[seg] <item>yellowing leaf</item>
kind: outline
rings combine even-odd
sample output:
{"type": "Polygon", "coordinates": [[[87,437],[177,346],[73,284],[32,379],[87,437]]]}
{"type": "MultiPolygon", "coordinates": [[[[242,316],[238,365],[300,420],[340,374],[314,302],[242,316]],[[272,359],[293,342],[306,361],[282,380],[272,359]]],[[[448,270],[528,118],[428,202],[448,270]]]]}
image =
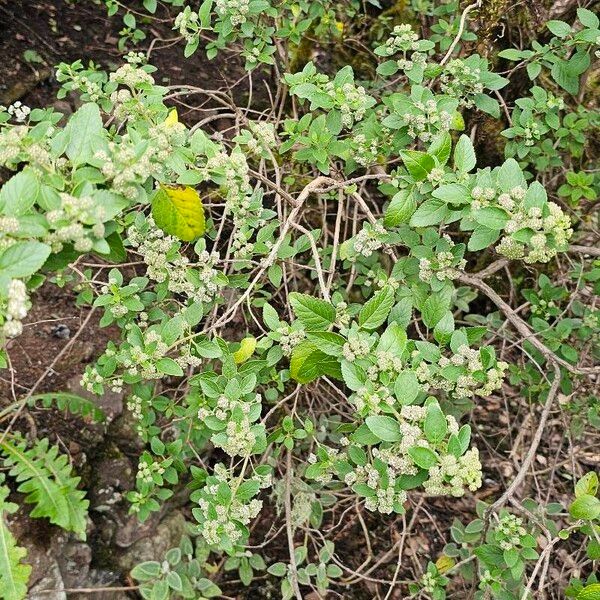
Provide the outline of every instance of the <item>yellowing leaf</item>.
{"type": "Polygon", "coordinates": [[[152,200],[152,215],[157,226],[167,233],[185,241],[191,241],[202,235],[205,230],[205,218],[202,203],[196,190],[188,186],[162,186],[156,192],[152,200]]]}
{"type": "Polygon", "coordinates": [[[179,122],[178,119],[178,114],[176,108],[173,108],[169,113],[167,117],[164,122],[164,124],[168,127],[170,127],[174,125],[179,122]]]}
{"type": "Polygon", "coordinates": [[[337,30],[341,33],[343,32],[344,28],[344,23],[340,21],[336,21],[335,25],[336,25],[337,30]]]}
{"type": "Polygon", "coordinates": [[[257,342],[256,338],[252,337],[248,337],[241,340],[239,350],[233,353],[235,363],[239,364],[244,362],[250,358],[256,348],[257,342]]]}
{"type": "Polygon", "coordinates": [[[439,572],[442,574],[452,568],[455,564],[454,559],[446,555],[442,554],[436,561],[435,565],[439,572]]]}

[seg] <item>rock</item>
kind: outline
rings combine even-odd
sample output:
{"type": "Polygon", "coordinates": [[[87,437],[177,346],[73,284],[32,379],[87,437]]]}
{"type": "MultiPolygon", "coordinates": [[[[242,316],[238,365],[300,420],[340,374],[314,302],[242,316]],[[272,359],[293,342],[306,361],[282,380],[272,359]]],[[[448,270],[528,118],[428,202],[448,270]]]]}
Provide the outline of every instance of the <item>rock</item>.
{"type": "Polygon", "coordinates": [[[123,412],[123,400],[124,396],[123,392],[114,392],[107,390],[102,396],[98,396],[85,390],[80,384],[81,379],[81,375],[75,375],[66,384],[67,390],[89,400],[98,406],[106,414],[106,423],[110,423],[123,412]]]}
{"type": "Polygon", "coordinates": [[[127,549],[117,560],[118,565],[124,572],[128,572],[137,564],[141,562],[153,560],[162,560],[167,550],[179,544],[182,536],[185,532],[186,522],[184,515],[179,511],[173,511],[167,515],[154,531],[149,532],[148,536],[140,539],[127,549]]]}
{"type": "Polygon", "coordinates": [[[57,556],[57,560],[66,589],[68,588],[88,587],[90,566],[92,558],[92,548],[83,542],[71,541],[64,545],[61,549],[57,556]]]}
{"type": "Polygon", "coordinates": [[[45,574],[35,585],[30,588],[27,596],[28,600],[67,600],[67,594],[63,590],[65,586],[63,581],[58,563],[53,560],[45,574]]]}
{"type": "MultiPolygon", "coordinates": [[[[134,474],[131,463],[126,457],[117,455],[113,458],[105,458],[96,464],[94,468],[95,480],[89,492],[92,509],[98,512],[106,512],[113,511],[116,504],[121,502],[124,493],[134,488],[134,474]]],[[[116,453],[120,454],[116,448],[116,453]]]]}

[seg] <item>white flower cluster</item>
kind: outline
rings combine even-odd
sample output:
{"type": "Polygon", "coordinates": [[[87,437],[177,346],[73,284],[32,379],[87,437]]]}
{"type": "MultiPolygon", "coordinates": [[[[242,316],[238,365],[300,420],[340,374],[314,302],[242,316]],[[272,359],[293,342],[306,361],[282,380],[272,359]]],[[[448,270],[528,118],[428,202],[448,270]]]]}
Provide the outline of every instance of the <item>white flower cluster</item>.
{"type": "Polygon", "coordinates": [[[368,95],[364,87],[348,82],[338,86],[332,81],[328,81],[324,87],[324,92],[329,95],[338,109],[340,110],[342,123],[345,127],[350,128],[353,124],[362,120],[367,109],[373,105],[373,98],[368,95]]]}
{"type": "Polygon", "coordinates": [[[441,455],[439,464],[429,468],[429,479],[423,483],[426,492],[432,495],[451,495],[457,497],[464,495],[466,488],[473,492],[482,486],[482,466],[479,457],[478,449],[474,447],[465,452],[459,459],[452,454],[441,455]]]}
{"type": "Polygon", "coordinates": [[[461,104],[468,108],[472,107],[474,103],[472,97],[483,92],[485,86],[480,82],[481,70],[477,67],[472,68],[461,59],[453,59],[446,65],[444,73],[440,76],[441,86],[441,90],[445,94],[459,99],[461,104]]]}
{"type": "Polygon", "coordinates": [[[188,6],[186,6],[183,11],[178,13],[175,19],[173,29],[178,30],[180,34],[185,40],[188,43],[194,42],[198,36],[199,26],[199,15],[188,6]]]}
{"type": "Polygon", "coordinates": [[[419,49],[419,36],[412,29],[412,25],[405,23],[394,27],[391,37],[387,39],[384,45],[380,51],[381,55],[391,56],[401,51],[414,51],[419,49]]]}
{"type": "Polygon", "coordinates": [[[349,401],[355,406],[358,413],[363,414],[377,414],[382,411],[382,406],[393,406],[396,401],[387,386],[375,384],[376,385],[364,386],[358,389],[355,393],[350,396],[349,401]]]}
{"type": "Polygon", "coordinates": [[[194,265],[190,265],[189,259],[178,252],[179,242],[173,237],[166,234],[156,226],[152,217],[148,217],[146,221],[148,227],[140,230],[134,225],[128,229],[128,239],[131,244],[141,255],[147,266],[146,274],[151,279],[159,283],[167,281],[168,290],[175,294],[181,294],[194,301],[201,302],[211,302],[219,292],[223,284],[220,271],[214,268],[219,259],[217,251],[210,253],[204,249],[198,256],[198,262],[194,265]],[[189,273],[192,269],[194,277],[189,273]]]}
{"type": "Polygon", "coordinates": [[[382,237],[387,235],[388,232],[380,222],[376,222],[375,224],[365,223],[360,232],[354,237],[353,246],[355,252],[365,257],[371,256],[374,252],[382,247],[384,242],[383,243],[382,237]]]}
{"type": "Polygon", "coordinates": [[[429,572],[425,572],[421,578],[420,583],[423,591],[429,594],[435,593],[437,586],[436,579],[434,575],[429,572]]]}
{"type": "MultiPolygon", "coordinates": [[[[249,174],[249,168],[244,154],[237,148],[229,155],[225,152],[220,152],[208,160],[205,168],[207,172],[215,172],[223,175],[222,189],[226,196],[226,211],[232,215],[234,232],[233,230],[232,248],[236,257],[242,258],[252,253],[254,246],[249,240],[253,233],[253,229],[248,226],[247,221],[262,210],[260,203],[253,202],[252,191],[249,174]]],[[[264,221],[259,220],[259,226],[264,225],[264,221]]]]}
{"type": "Polygon", "coordinates": [[[381,373],[386,373],[397,374],[401,372],[403,367],[401,359],[392,353],[387,351],[377,351],[375,355],[376,355],[377,362],[369,367],[367,371],[367,375],[371,381],[377,381],[381,373]]]}
{"type": "MultiPolygon", "coordinates": [[[[455,257],[450,250],[436,252],[432,259],[422,258],[419,261],[419,279],[429,284],[434,278],[439,281],[452,280],[456,279],[465,268],[466,264],[466,260],[455,257]]],[[[450,245],[454,246],[449,237],[445,236],[450,245]]]]}
{"type": "Polygon", "coordinates": [[[138,471],[135,478],[144,483],[150,484],[154,483],[154,475],[162,475],[165,470],[161,464],[156,462],[152,462],[140,461],[138,467],[138,471]]]}
{"type": "Polygon", "coordinates": [[[14,244],[15,240],[12,236],[19,231],[19,221],[16,217],[0,216],[0,251],[4,250],[14,244]]]}
{"type": "Polygon", "coordinates": [[[512,514],[505,514],[500,519],[495,528],[494,534],[500,548],[505,551],[516,549],[520,547],[522,543],[522,537],[528,534],[523,524],[523,519],[512,514]]]}
{"type": "Polygon", "coordinates": [[[377,162],[377,158],[379,153],[380,144],[379,140],[374,139],[369,142],[364,134],[356,134],[351,140],[353,145],[352,150],[352,156],[356,163],[364,167],[371,165],[377,162]]]}
{"type": "MultiPolygon", "coordinates": [[[[382,478],[378,470],[372,465],[368,463],[363,466],[356,466],[354,470],[345,475],[344,481],[349,487],[356,483],[365,484],[373,490],[375,494],[365,499],[365,506],[368,510],[385,514],[393,513],[394,505],[401,505],[407,500],[407,493],[403,490],[395,490],[397,472],[388,465],[386,465],[386,477],[382,478]],[[383,479],[386,483],[385,487],[382,487],[383,479]]],[[[374,454],[378,450],[374,448],[374,454]]]]}
{"type": "Polygon", "coordinates": [[[213,445],[222,448],[230,457],[239,456],[246,457],[250,455],[257,441],[257,437],[249,414],[256,405],[261,403],[261,395],[257,393],[253,401],[231,400],[222,394],[217,400],[215,407],[203,406],[198,410],[198,419],[204,422],[208,416],[212,416],[226,424],[225,430],[212,436],[213,445]]]}
{"type": "Polygon", "coordinates": [[[278,328],[277,331],[281,336],[279,342],[284,356],[290,356],[294,347],[296,346],[306,338],[306,333],[304,329],[292,329],[289,325],[285,325],[278,328]]]}
{"type": "Polygon", "coordinates": [[[526,209],[522,206],[511,213],[511,217],[503,229],[508,235],[503,237],[496,249],[498,253],[512,259],[523,259],[524,263],[548,262],[561,250],[565,250],[573,233],[570,219],[558,205],[550,201],[547,206],[549,213],[545,218],[541,208],[533,207],[526,209]],[[528,246],[511,238],[510,235],[525,228],[531,229],[535,232],[529,240],[528,246]],[[552,241],[552,245],[548,244],[552,241]]]}
{"type": "Polygon", "coordinates": [[[21,152],[23,139],[27,134],[29,130],[28,126],[20,125],[19,126],[9,127],[4,127],[0,129],[0,166],[11,166],[18,157],[21,152]]]}
{"type": "Polygon", "coordinates": [[[479,351],[462,344],[458,349],[458,351],[449,358],[442,356],[436,365],[429,365],[422,361],[414,372],[426,391],[433,389],[443,390],[458,399],[465,398],[470,398],[476,395],[483,397],[487,396],[500,387],[508,364],[499,360],[495,366],[484,370],[479,351]],[[445,379],[439,371],[450,365],[463,368],[465,372],[455,380],[445,379]],[[482,383],[481,375],[475,376],[476,373],[484,374],[485,379],[482,383]]]}
{"type": "Polygon", "coordinates": [[[248,127],[252,135],[246,144],[250,152],[259,155],[264,148],[271,149],[276,146],[275,126],[271,123],[256,121],[248,121],[248,127]]]}
{"type": "MultiPolygon", "coordinates": [[[[220,543],[223,535],[227,536],[232,544],[239,542],[243,534],[242,526],[247,526],[259,513],[262,507],[262,501],[254,498],[245,504],[235,497],[226,505],[219,502],[219,484],[225,484],[229,487],[238,487],[232,480],[230,473],[223,464],[217,464],[214,469],[214,476],[209,477],[207,484],[201,491],[198,500],[199,510],[193,511],[200,522],[199,531],[209,545],[216,545],[220,543]]],[[[263,477],[255,474],[251,479],[258,482],[261,489],[271,486],[270,476],[263,477]]]]}
{"type": "Polygon", "coordinates": [[[369,353],[370,347],[368,340],[355,334],[355,336],[351,336],[343,346],[342,352],[344,357],[347,361],[352,362],[359,358],[365,357],[369,353]]]}
{"type": "Polygon", "coordinates": [[[246,22],[249,11],[249,0],[216,0],[215,5],[215,11],[221,19],[227,18],[234,27],[242,24],[246,22]]]}
{"type": "Polygon", "coordinates": [[[16,101],[8,107],[8,113],[15,118],[16,121],[20,123],[26,121],[31,112],[31,109],[20,101],[16,101]]]}
{"type": "MultiPolygon", "coordinates": [[[[487,187],[475,186],[471,192],[471,199],[472,197],[471,207],[474,211],[489,206],[496,197],[496,190],[491,187],[487,187]]],[[[520,188],[515,188],[515,193],[521,193],[516,191],[523,189],[519,187],[520,188]]],[[[522,197],[524,196],[524,192],[522,197]]]]}
{"type": "Polygon", "coordinates": [[[154,79],[151,75],[141,68],[128,62],[126,63],[110,74],[110,81],[119,84],[125,85],[133,89],[143,84],[152,85],[155,83],[154,79]]]}
{"type": "Polygon", "coordinates": [[[104,213],[103,207],[94,202],[93,197],[85,196],[79,198],[66,193],[60,193],[61,204],[59,208],[46,212],[46,218],[53,231],[48,233],[45,241],[51,245],[53,252],[60,252],[66,243],[72,243],[76,251],[85,253],[91,251],[95,240],[103,238],[105,233],[105,228],[102,222],[104,213]],[[86,227],[89,223],[94,223],[92,227],[86,227]]]}
{"type": "Polygon", "coordinates": [[[22,332],[23,328],[22,321],[27,315],[30,305],[25,283],[17,279],[12,279],[8,285],[7,296],[5,300],[5,307],[3,311],[4,317],[4,323],[2,327],[2,331],[5,336],[11,338],[19,336],[22,332]]]}

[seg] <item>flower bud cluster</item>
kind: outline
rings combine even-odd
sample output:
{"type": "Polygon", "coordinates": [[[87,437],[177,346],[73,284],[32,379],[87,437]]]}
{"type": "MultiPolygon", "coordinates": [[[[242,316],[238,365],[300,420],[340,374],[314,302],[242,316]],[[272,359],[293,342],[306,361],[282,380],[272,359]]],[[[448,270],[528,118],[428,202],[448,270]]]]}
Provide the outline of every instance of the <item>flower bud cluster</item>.
{"type": "Polygon", "coordinates": [[[159,283],[166,282],[169,291],[176,294],[181,294],[194,301],[203,302],[210,302],[216,297],[224,283],[221,272],[214,268],[220,257],[216,252],[201,251],[198,256],[198,261],[195,265],[191,265],[189,259],[179,252],[180,243],[173,237],[166,234],[156,226],[152,217],[148,217],[145,224],[141,227],[133,226],[128,230],[128,239],[130,243],[141,255],[147,266],[146,274],[151,279],[159,283]],[[189,272],[193,271],[194,278],[189,272]]]}
{"type": "Polygon", "coordinates": [[[543,217],[543,210],[537,206],[526,209],[522,206],[518,206],[510,215],[510,220],[506,223],[504,230],[508,235],[503,237],[496,249],[498,253],[513,259],[523,259],[524,263],[548,262],[561,250],[565,250],[573,233],[570,219],[558,205],[552,202],[548,202],[547,207],[548,215],[543,217]],[[523,229],[530,229],[535,232],[526,244],[513,239],[510,235],[523,229]]]}
{"type": "Polygon", "coordinates": [[[421,258],[419,262],[419,278],[429,284],[434,277],[439,281],[450,280],[456,279],[464,269],[466,265],[466,260],[455,257],[453,253],[449,251],[441,251],[436,253],[433,259],[421,258]]]}
{"type": "Polygon", "coordinates": [[[437,365],[428,365],[424,362],[420,363],[416,370],[416,375],[426,390],[431,389],[440,389],[450,394],[457,399],[464,398],[470,398],[476,395],[484,397],[501,387],[504,373],[508,367],[507,363],[500,361],[495,365],[485,370],[481,358],[480,351],[461,345],[458,351],[449,358],[445,357],[440,358],[437,365]],[[443,369],[449,366],[462,367],[464,373],[455,379],[446,379],[443,375],[443,369]],[[481,382],[481,375],[485,376],[485,381],[481,382]]]}
{"type": "Polygon", "coordinates": [[[363,167],[366,167],[376,163],[380,147],[380,141],[373,139],[369,142],[364,134],[356,134],[352,139],[352,157],[356,163],[363,167]]]}
{"type": "Polygon", "coordinates": [[[72,243],[76,251],[84,253],[92,250],[95,241],[104,237],[105,229],[103,224],[104,210],[92,197],[86,196],[79,198],[66,193],[60,193],[61,204],[59,208],[48,211],[46,217],[52,231],[47,234],[45,241],[51,245],[53,252],[60,252],[66,244],[72,243]],[[86,226],[92,224],[91,228],[86,226]]]}
{"type": "Polygon", "coordinates": [[[355,252],[365,257],[371,256],[374,252],[382,247],[384,243],[383,237],[387,235],[388,232],[380,222],[376,222],[375,224],[365,223],[362,230],[353,238],[353,247],[355,252]]]}
{"type": "Polygon", "coordinates": [[[509,513],[502,516],[495,528],[494,532],[494,536],[500,547],[503,551],[518,549],[522,546],[522,538],[528,534],[523,524],[523,519],[514,515],[509,513]]]}
{"type": "Polygon", "coordinates": [[[128,62],[126,63],[110,74],[109,80],[115,83],[128,86],[133,89],[141,85],[154,85],[155,82],[153,77],[142,68],[128,62]]]}
{"type": "Polygon", "coordinates": [[[439,464],[429,468],[429,479],[423,483],[426,492],[432,495],[451,495],[457,497],[463,496],[466,490],[474,491],[481,487],[482,481],[482,467],[479,457],[478,449],[474,446],[458,458],[452,454],[441,455],[439,464]]]}
{"type": "Polygon", "coordinates": [[[281,335],[279,342],[284,356],[290,356],[294,347],[296,346],[306,338],[306,333],[304,329],[293,329],[288,325],[283,325],[276,330],[281,335]]]}
{"type": "Polygon", "coordinates": [[[14,166],[22,149],[23,141],[29,130],[28,126],[20,125],[12,127],[4,127],[0,128],[0,166],[4,166],[9,167],[14,166]]]}
{"type": "Polygon", "coordinates": [[[353,124],[361,121],[364,117],[366,110],[374,105],[374,99],[368,95],[364,87],[348,82],[338,86],[333,81],[329,81],[324,87],[324,92],[329,95],[333,102],[335,107],[341,111],[341,120],[344,127],[351,128],[353,124]]]}
{"type": "Polygon", "coordinates": [[[449,131],[452,124],[452,115],[448,112],[444,110],[440,110],[437,103],[434,99],[430,99],[424,102],[418,101],[414,103],[415,108],[419,110],[421,114],[414,114],[407,112],[401,115],[408,128],[407,132],[410,137],[414,139],[418,139],[424,142],[429,142],[436,133],[441,132],[449,131]]]}
{"type": "Polygon", "coordinates": [[[30,305],[25,283],[18,279],[12,279],[8,285],[7,295],[3,302],[4,308],[2,312],[4,317],[4,323],[2,327],[2,332],[6,337],[13,338],[19,336],[22,332],[23,328],[22,321],[27,315],[30,305]]]}
{"type": "Polygon", "coordinates": [[[200,21],[198,13],[190,8],[190,6],[186,6],[182,11],[178,13],[175,19],[173,29],[178,30],[180,35],[184,38],[187,43],[192,43],[197,39],[200,27],[200,21]]]}
{"type": "Polygon", "coordinates": [[[469,108],[474,105],[473,96],[477,94],[483,93],[484,86],[481,80],[481,69],[477,67],[472,67],[468,65],[461,59],[453,59],[446,65],[444,73],[440,76],[441,86],[441,90],[445,94],[459,99],[461,105],[469,108]]]}
{"type": "Polygon", "coordinates": [[[249,6],[250,0],[216,0],[215,5],[215,11],[221,19],[228,19],[233,27],[238,26],[246,22],[250,8],[249,6]]]}
{"type": "MultiPolygon", "coordinates": [[[[208,477],[205,486],[193,494],[192,499],[198,504],[198,508],[194,510],[194,514],[199,522],[199,531],[208,545],[220,545],[223,536],[227,537],[231,544],[240,543],[247,530],[246,526],[259,514],[262,507],[262,501],[257,499],[242,501],[232,493],[232,497],[226,504],[221,500],[222,494],[220,490],[223,486],[233,491],[238,488],[239,482],[232,477],[228,469],[222,464],[217,464],[214,469],[214,474],[208,477]]],[[[257,481],[261,490],[271,485],[270,476],[263,476],[255,474],[249,481],[257,481]]]]}
{"type": "Polygon", "coordinates": [[[7,112],[19,123],[26,121],[28,117],[31,112],[31,109],[20,101],[16,101],[8,107],[7,112]]]}

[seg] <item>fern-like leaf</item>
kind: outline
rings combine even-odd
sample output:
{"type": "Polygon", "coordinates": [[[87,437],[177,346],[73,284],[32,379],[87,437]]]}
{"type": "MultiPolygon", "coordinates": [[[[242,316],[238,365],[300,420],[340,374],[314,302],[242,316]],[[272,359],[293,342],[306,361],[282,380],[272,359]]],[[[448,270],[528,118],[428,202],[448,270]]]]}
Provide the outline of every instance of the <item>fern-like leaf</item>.
{"type": "Polygon", "coordinates": [[[104,412],[92,401],[72,393],[64,392],[49,392],[51,393],[38,394],[31,397],[28,401],[28,406],[36,406],[38,403],[45,408],[50,408],[53,404],[60,410],[65,410],[75,415],[80,415],[84,417],[89,417],[95,422],[102,422],[105,418],[104,412]]]}
{"type": "Polygon", "coordinates": [[[5,514],[12,514],[18,509],[17,504],[5,502],[10,490],[4,484],[4,475],[0,473],[0,597],[4,600],[22,600],[27,594],[27,585],[31,571],[31,566],[20,561],[28,554],[25,549],[17,545],[16,541],[5,522],[5,514]]]}
{"type": "Polygon", "coordinates": [[[58,446],[50,446],[48,439],[37,440],[32,448],[27,448],[27,443],[19,437],[9,441],[5,440],[0,446],[0,451],[4,456],[4,464],[10,468],[9,474],[19,483],[18,491],[26,494],[25,501],[36,505],[31,513],[31,517],[47,517],[50,521],[66,530],[75,532],[81,539],[85,539],[86,519],[89,501],[85,499],[85,493],[77,488],[81,478],[72,475],[71,467],[66,456],[59,453],[58,446]]]}

